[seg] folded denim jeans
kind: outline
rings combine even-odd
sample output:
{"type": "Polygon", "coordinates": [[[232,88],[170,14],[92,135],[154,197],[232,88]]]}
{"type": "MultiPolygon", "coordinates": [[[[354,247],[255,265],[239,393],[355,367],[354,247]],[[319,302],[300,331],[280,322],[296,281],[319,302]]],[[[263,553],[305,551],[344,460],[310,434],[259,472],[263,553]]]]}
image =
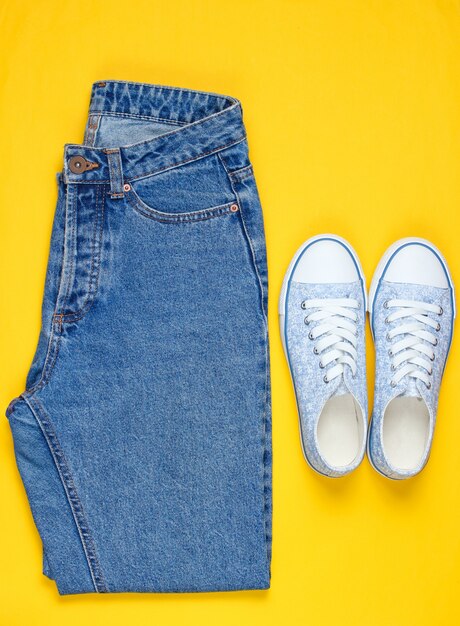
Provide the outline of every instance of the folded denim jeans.
{"type": "Polygon", "coordinates": [[[55,581],[60,594],[99,592],[186,592],[269,588],[270,582],[271,540],[271,412],[267,317],[267,268],[263,219],[239,101],[229,96],[134,82],[110,80],[93,83],[83,144],[64,144],[63,170],[56,174],[57,199],[42,308],[42,328],[23,394],[11,401],[7,410],[19,470],[42,542],[44,574],[55,581]]]}

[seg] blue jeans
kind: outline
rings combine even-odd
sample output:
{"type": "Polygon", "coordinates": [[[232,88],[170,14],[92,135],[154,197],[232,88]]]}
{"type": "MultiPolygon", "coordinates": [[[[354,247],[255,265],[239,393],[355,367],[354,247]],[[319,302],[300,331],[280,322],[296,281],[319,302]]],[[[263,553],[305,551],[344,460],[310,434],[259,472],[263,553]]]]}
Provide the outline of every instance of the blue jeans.
{"type": "Polygon", "coordinates": [[[267,266],[262,213],[239,102],[228,96],[125,81],[94,82],[83,144],[65,144],[62,170],[56,176],[58,191],[43,302],[41,334],[23,393],[9,404],[7,414],[12,431],[17,464],[43,544],[43,572],[56,582],[60,594],[95,592],[183,592],[269,588],[270,582],[271,536],[271,414],[267,320],[267,266]]]}

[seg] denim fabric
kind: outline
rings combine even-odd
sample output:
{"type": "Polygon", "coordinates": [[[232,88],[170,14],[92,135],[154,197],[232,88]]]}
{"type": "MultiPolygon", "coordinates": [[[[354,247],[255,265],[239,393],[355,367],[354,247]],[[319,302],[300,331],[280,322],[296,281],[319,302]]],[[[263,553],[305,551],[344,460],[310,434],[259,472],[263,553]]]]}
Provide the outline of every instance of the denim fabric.
{"type": "Polygon", "coordinates": [[[165,592],[264,589],[270,586],[271,534],[271,415],[267,320],[267,271],[263,219],[239,102],[227,96],[125,81],[94,82],[83,144],[64,144],[63,170],[56,175],[58,192],[43,302],[41,332],[24,391],[7,409],[18,466],[44,547],[44,574],[55,580],[60,594],[92,592],[165,592]],[[84,167],[75,172],[75,156],[84,167]]]}
{"type": "Polygon", "coordinates": [[[369,430],[369,455],[374,466],[382,473],[391,478],[398,479],[408,478],[420,472],[427,462],[430,454],[436,419],[439,390],[450,345],[453,327],[453,296],[450,288],[440,288],[424,285],[398,283],[381,280],[374,302],[371,323],[374,339],[376,354],[374,405],[369,430]],[[433,348],[435,355],[431,380],[431,389],[428,389],[424,382],[413,378],[405,377],[393,388],[390,383],[393,377],[389,352],[391,344],[387,338],[388,331],[396,326],[400,321],[387,324],[385,320],[390,312],[384,306],[385,300],[398,299],[421,301],[441,306],[443,310],[442,317],[434,313],[428,315],[441,325],[438,332],[434,331],[438,340],[437,346],[433,348]],[[429,437],[426,449],[418,467],[413,470],[406,470],[392,467],[386,457],[382,441],[383,433],[383,419],[386,407],[392,399],[400,395],[420,397],[425,401],[430,415],[429,437]]]}
{"type": "MultiPolygon", "coordinates": [[[[368,403],[367,398],[365,355],[365,327],[366,313],[364,301],[363,285],[360,280],[352,283],[307,284],[291,281],[288,294],[287,311],[285,322],[285,330],[290,366],[295,387],[301,427],[302,444],[309,463],[320,473],[333,477],[338,477],[344,474],[343,468],[331,467],[323,458],[318,448],[317,431],[318,420],[325,404],[332,396],[348,393],[352,393],[360,405],[367,420],[368,403]],[[358,355],[356,376],[353,378],[349,367],[345,367],[344,375],[325,383],[323,377],[327,370],[319,367],[320,356],[313,354],[313,342],[308,335],[311,327],[304,324],[305,312],[301,306],[302,301],[315,298],[355,298],[361,307],[356,311],[358,318],[356,325],[357,333],[357,351],[358,355]]],[[[359,465],[365,453],[365,436],[360,451],[353,463],[346,468],[347,473],[359,465]]]]}

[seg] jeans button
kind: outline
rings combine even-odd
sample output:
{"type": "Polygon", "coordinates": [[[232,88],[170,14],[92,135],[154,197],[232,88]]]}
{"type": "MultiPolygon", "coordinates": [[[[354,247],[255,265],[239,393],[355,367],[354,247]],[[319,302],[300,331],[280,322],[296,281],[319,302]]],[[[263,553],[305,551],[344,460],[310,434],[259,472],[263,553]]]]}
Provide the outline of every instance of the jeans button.
{"type": "Polygon", "coordinates": [[[80,173],[84,172],[86,169],[86,160],[84,157],[80,156],[72,156],[69,161],[69,168],[71,172],[79,174],[80,173]]]}

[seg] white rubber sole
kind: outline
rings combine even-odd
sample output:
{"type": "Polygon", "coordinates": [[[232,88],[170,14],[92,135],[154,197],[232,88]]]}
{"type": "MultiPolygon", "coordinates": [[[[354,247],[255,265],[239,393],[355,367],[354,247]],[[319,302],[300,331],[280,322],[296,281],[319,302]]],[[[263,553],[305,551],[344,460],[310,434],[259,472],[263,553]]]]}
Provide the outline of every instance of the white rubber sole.
{"type": "Polygon", "coordinates": [[[330,234],[324,234],[312,237],[303,243],[298,249],[294,255],[288,267],[284,277],[280,293],[278,305],[280,332],[283,348],[287,363],[295,395],[299,424],[299,431],[301,447],[306,462],[314,471],[321,475],[331,478],[336,478],[336,477],[325,474],[313,467],[309,461],[305,450],[303,441],[299,407],[295,385],[290,363],[289,353],[287,346],[285,327],[286,305],[290,281],[298,260],[306,249],[315,242],[325,239],[333,240],[342,244],[349,252],[353,258],[363,287],[363,292],[365,311],[367,311],[367,294],[365,277],[358,257],[354,250],[346,240],[336,235],[330,234]]]}
{"type": "MultiPolygon", "coordinates": [[[[424,245],[434,252],[441,262],[445,271],[452,293],[453,318],[455,321],[456,313],[455,290],[450,272],[446,260],[436,246],[426,239],[414,237],[407,237],[396,241],[387,249],[381,258],[373,275],[369,291],[368,306],[371,332],[374,340],[373,315],[374,303],[378,287],[387,266],[390,260],[399,249],[410,243],[418,243],[424,245]]],[[[378,469],[373,463],[370,452],[370,438],[372,423],[372,413],[368,428],[367,451],[367,456],[373,468],[381,475],[392,480],[403,480],[406,478],[401,478],[389,477],[378,469]]]]}

